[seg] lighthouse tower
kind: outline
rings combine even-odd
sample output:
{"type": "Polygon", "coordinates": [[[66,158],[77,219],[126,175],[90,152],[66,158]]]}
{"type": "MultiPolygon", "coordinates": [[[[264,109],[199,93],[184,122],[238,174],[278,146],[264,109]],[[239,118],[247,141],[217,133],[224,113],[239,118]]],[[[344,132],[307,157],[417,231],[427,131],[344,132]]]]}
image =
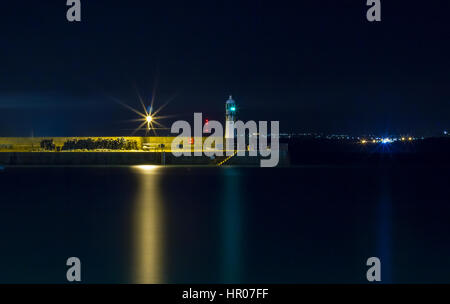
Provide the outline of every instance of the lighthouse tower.
{"type": "Polygon", "coordinates": [[[226,106],[225,107],[226,111],[225,132],[225,139],[232,139],[235,137],[234,124],[236,120],[236,110],[237,110],[235,101],[233,100],[231,94],[229,98],[226,102],[226,106]]]}

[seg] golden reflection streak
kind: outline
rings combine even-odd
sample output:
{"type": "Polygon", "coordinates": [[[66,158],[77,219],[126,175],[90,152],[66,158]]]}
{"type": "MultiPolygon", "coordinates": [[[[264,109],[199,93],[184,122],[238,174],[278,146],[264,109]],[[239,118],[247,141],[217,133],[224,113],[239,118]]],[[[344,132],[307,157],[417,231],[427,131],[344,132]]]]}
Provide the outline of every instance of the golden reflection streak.
{"type": "Polygon", "coordinates": [[[139,177],[139,185],[137,198],[135,202],[135,208],[133,217],[134,229],[134,238],[133,279],[134,283],[143,284],[152,284],[163,283],[164,279],[163,274],[163,234],[162,211],[162,202],[158,186],[158,181],[159,177],[157,171],[160,166],[148,165],[132,167],[137,172],[139,177]]]}

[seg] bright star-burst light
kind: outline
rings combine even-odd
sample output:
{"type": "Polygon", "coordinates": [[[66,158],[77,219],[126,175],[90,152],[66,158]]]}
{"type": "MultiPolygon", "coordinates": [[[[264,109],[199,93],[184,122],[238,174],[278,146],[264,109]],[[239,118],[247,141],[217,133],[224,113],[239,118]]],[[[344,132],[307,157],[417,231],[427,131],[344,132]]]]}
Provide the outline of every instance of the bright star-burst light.
{"type": "Polygon", "coordinates": [[[133,132],[132,135],[136,133],[141,130],[145,130],[146,136],[151,129],[156,136],[156,129],[168,129],[161,123],[157,121],[171,116],[163,116],[159,115],[160,111],[174,98],[172,98],[155,110],[153,112],[153,107],[155,99],[155,91],[153,91],[152,97],[150,103],[150,105],[147,109],[143,99],[137,91],[138,98],[143,110],[143,113],[126,104],[116,99],[116,101],[139,116],[139,118],[131,120],[132,121],[142,122],[133,132]]]}

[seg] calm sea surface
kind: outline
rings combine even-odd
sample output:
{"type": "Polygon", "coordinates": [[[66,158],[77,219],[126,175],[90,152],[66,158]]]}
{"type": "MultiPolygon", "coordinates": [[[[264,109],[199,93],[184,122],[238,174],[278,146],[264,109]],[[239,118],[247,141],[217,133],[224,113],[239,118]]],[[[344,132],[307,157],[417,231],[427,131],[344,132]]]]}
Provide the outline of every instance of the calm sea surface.
{"type": "Polygon", "coordinates": [[[0,283],[66,283],[67,257],[79,257],[82,264],[82,280],[86,283],[353,283],[366,282],[367,258],[376,256],[381,258],[383,282],[406,283],[450,282],[450,172],[448,168],[424,167],[388,168],[364,167],[308,167],[276,168],[148,167],[10,167],[0,171],[0,283]]]}

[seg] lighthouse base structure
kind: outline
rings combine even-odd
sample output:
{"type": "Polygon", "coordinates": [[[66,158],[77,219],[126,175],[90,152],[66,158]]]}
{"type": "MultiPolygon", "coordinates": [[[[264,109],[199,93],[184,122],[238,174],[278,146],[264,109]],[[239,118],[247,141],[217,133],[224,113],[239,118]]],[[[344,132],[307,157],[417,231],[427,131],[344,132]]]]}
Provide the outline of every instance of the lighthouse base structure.
{"type": "Polygon", "coordinates": [[[227,120],[225,126],[225,139],[233,139],[235,138],[235,134],[234,121],[231,121],[227,120]]]}

